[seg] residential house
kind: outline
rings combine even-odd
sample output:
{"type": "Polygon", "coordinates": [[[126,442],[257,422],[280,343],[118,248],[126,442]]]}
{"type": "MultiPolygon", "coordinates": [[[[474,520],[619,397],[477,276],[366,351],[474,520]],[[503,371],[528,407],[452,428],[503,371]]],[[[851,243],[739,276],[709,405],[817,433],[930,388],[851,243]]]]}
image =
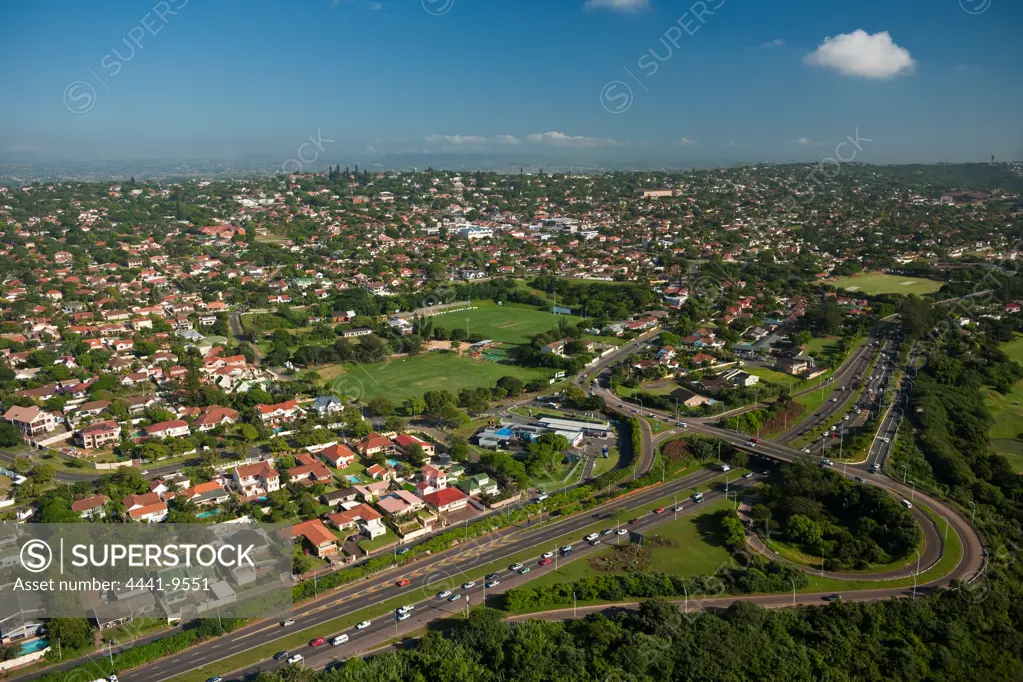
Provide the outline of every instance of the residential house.
{"type": "Polygon", "coordinates": [[[340,413],[344,409],[344,404],[341,399],[335,396],[321,396],[316,399],[310,408],[321,417],[340,413]]]}
{"type": "Polygon", "coordinates": [[[393,518],[401,516],[405,514],[415,512],[425,507],[425,502],[419,497],[402,488],[393,493],[382,498],[377,503],[377,507],[393,518]]]}
{"type": "Polygon", "coordinates": [[[255,408],[260,418],[264,423],[277,424],[292,421],[301,415],[301,411],[296,400],[290,400],[281,403],[269,405],[257,404],[255,408]]]}
{"type": "Polygon", "coordinates": [[[280,490],[280,477],[278,473],[269,462],[257,462],[257,463],[235,467],[233,474],[234,486],[239,490],[240,494],[246,497],[274,492],[280,490]]]}
{"type": "Polygon", "coordinates": [[[371,432],[368,436],[357,445],[357,449],[361,455],[368,457],[379,453],[390,454],[394,452],[396,448],[395,444],[389,439],[375,432],[371,432]]]}
{"type": "Polygon", "coordinates": [[[190,429],[188,423],[183,420],[176,419],[157,423],[144,427],[143,432],[147,438],[186,437],[190,435],[190,429]]]}
{"type": "Polygon", "coordinates": [[[345,511],[329,514],[326,518],[341,531],[357,526],[361,532],[372,539],[383,535],[387,532],[387,528],[384,524],[382,514],[368,504],[364,503],[345,511]]]}
{"type": "Polygon", "coordinates": [[[105,505],[108,500],[104,495],[97,495],[75,501],[71,506],[71,512],[78,513],[81,518],[90,520],[101,519],[105,517],[105,505]]]}
{"type": "Polygon", "coordinates": [[[63,420],[56,413],[44,410],[36,406],[25,407],[13,406],[3,415],[3,420],[12,424],[18,428],[23,437],[30,438],[42,435],[53,431],[60,426],[63,420]]]}
{"type": "Polygon", "coordinates": [[[94,423],[87,426],[80,430],[77,435],[77,440],[82,447],[86,449],[96,449],[101,448],[111,443],[115,443],[119,441],[121,434],[121,427],[115,420],[107,420],[94,423]]]}
{"type": "Polygon", "coordinates": [[[496,495],[499,490],[497,482],[489,478],[488,474],[482,473],[478,473],[457,483],[457,487],[469,496],[474,497],[481,495],[496,495]]]}
{"type": "Polygon", "coordinates": [[[333,507],[341,504],[354,502],[359,497],[359,492],[352,487],[342,489],[325,493],[319,498],[323,504],[333,507]]]}
{"type": "Polygon", "coordinates": [[[194,423],[198,430],[202,432],[210,430],[219,427],[230,425],[238,422],[239,414],[236,410],[229,408],[214,405],[204,408],[196,419],[194,423]]]}
{"type": "Polygon", "coordinates": [[[316,556],[322,558],[334,555],[338,553],[337,537],[326,527],[320,519],[313,519],[292,526],[292,538],[304,540],[316,556]]]}
{"type": "Polygon", "coordinates": [[[298,466],[285,470],[290,482],[308,481],[310,485],[315,482],[326,482],[331,480],[332,476],[331,472],[323,463],[306,453],[299,453],[296,458],[299,462],[298,466]]]}
{"type": "Polygon", "coordinates": [[[337,469],[344,469],[351,465],[356,459],[356,454],[344,444],[335,444],[326,448],[318,453],[329,465],[337,469]]]}
{"type": "Polygon", "coordinates": [[[432,458],[435,454],[435,449],[434,445],[415,436],[407,434],[400,434],[393,439],[394,444],[407,456],[410,447],[417,445],[422,449],[422,451],[427,458],[432,458]]]}
{"type": "Polygon", "coordinates": [[[468,503],[469,497],[457,488],[449,487],[435,491],[424,496],[425,502],[439,513],[443,513],[457,511],[465,508],[468,503]]]}

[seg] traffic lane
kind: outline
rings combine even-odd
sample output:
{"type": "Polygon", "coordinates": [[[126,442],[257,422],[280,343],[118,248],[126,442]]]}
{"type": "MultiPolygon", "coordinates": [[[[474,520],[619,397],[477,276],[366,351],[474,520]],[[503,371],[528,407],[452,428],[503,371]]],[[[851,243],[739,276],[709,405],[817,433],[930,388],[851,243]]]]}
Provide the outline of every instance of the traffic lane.
{"type": "MultiPolygon", "coordinates": [[[[452,593],[461,595],[457,601],[452,602],[449,597],[440,598],[435,595],[410,603],[414,606],[408,619],[399,622],[395,615],[380,617],[363,631],[350,628],[340,632],[322,633],[311,636],[325,638],[329,644],[317,647],[306,646],[290,653],[303,653],[305,666],[318,669],[337,663],[423,627],[433,620],[463,613],[467,605],[484,603],[484,595],[497,596],[556,570],[561,565],[582,559],[615,544],[624,544],[623,536],[612,533],[598,538],[600,544],[594,545],[584,539],[579,539],[563,544],[572,546],[572,553],[567,556],[554,552],[558,560],[542,566],[540,557],[526,564],[531,570],[525,575],[508,569],[494,571],[499,584],[489,590],[481,579],[471,588],[451,588],[452,593]],[[329,645],[331,639],[342,634],[350,636],[348,642],[335,647],[329,645]]],[[[661,515],[649,511],[629,525],[629,532],[645,531],[667,522],[694,515],[704,508],[704,504],[692,503],[680,509],[677,516],[667,509],[661,515]]],[[[287,664],[274,662],[276,667],[266,663],[254,665],[233,673],[226,679],[241,680],[261,670],[273,669],[287,664]]],[[[763,480],[763,476],[755,475],[731,486],[729,494],[737,493],[763,480]]],[[[725,498],[723,492],[716,490],[704,494],[705,503],[725,498]]]]}
{"type": "MultiPolygon", "coordinates": [[[[931,510],[948,519],[950,526],[956,530],[964,549],[962,559],[954,571],[937,582],[953,578],[962,578],[976,575],[982,565],[983,557],[983,543],[977,531],[960,515],[942,502],[928,495],[917,492],[916,497],[928,506],[931,510]]],[[[896,491],[904,498],[908,499],[914,495],[911,488],[881,474],[859,471],[855,474],[877,485],[896,491]]],[[[785,461],[791,461],[802,454],[787,447],[769,442],[762,442],[755,450],[785,461]]],[[[745,447],[734,435],[729,432],[699,424],[695,429],[707,435],[714,435],[741,447],[745,447]]]]}
{"type": "MultiPolygon", "coordinates": [[[[262,645],[289,636],[293,631],[313,627],[402,595],[414,596],[417,590],[429,587],[430,583],[398,587],[394,579],[406,569],[395,569],[388,572],[388,578],[382,578],[352,594],[341,597],[336,593],[292,617],[296,624],[290,628],[282,628],[279,624],[263,621],[161,661],[159,666],[145,666],[121,677],[127,681],[151,679],[147,671],[159,667],[161,676],[155,682],[213,663],[225,657],[239,653],[238,644],[243,641],[247,649],[262,645]]],[[[466,549],[454,555],[436,555],[437,559],[417,565],[417,572],[428,578],[438,568],[448,575],[465,572],[579,531],[598,521],[597,517],[611,514],[618,509],[628,510],[655,502],[663,497],[706,482],[718,476],[720,472],[705,470],[640,493],[596,509],[592,514],[566,517],[563,521],[533,529],[518,529],[526,534],[505,546],[485,551],[459,564],[457,560],[466,549]]],[[[492,545],[499,539],[487,539],[492,545]]]]}

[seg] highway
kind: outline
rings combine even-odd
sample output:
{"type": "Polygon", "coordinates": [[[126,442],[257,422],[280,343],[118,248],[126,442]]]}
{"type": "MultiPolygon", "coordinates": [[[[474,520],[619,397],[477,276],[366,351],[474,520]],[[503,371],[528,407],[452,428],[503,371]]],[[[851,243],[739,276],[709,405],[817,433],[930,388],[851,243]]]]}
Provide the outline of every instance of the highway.
{"type": "MultiPolygon", "coordinates": [[[[606,528],[616,524],[608,517],[620,508],[625,516],[631,510],[658,502],[721,475],[719,471],[703,470],[680,479],[647,489],[587,512],[541,524],[506,528],[479,540],[376,575],[295,607],[294,625],[286,629],[275,622],[258,621],[225,636],[119,675],[126,682],[162,682],[204,667],[215,668],[218,661],[262,645],[268,645],[298,630],[312,629],[313,636],[330,638],[339,633],[317,630],[327,622],[401,596],[415,606],[409,619],[398,623],[392,614],[379,617],[365,630],[347,629],[351,641],[340,646],[300,647],[307,666],[321,668],[349,657],[385,646],[395,638],[422,629],[428,622],[458,612],[466,603],[477,604],[483,600],[481,574],[489,564],[508,562],[518,553],[533,556],[530,575],[521,576],[505,567],[498,571],[500,584],[487,592],[492,595],[555,569],[537,564],[541,551],[557,551],[558,546],[572,541],[575,560],[594,550],[581,541],[582,530],[604,519],[606,528]],[[464,596],[457,603],[436,598],[436,592],[449,588],[464,596]],[[480,583],[466,590],[451,586],[464,581],[480,583]],[[398,579],[410,579],[410,585],[397,587],[398,579]]],[[[840,471],[847,476],[857,475],[870,484],[881,486],[898,499],[914,499],[942,517],[961,541],[964,556],[949,574],[917,587],[924,589],[976,577],[983,564],[983,546],[979,535],[962,516],[943,502],[884,476],[855,468],[852,472],[840,471]]],[[[746,435],[721,429],[704,420],[689,420],[689,429],[671,428],[654,438],[647,420],[640,419],[643,444],[638,475],[649,469],[658,443],[673,435],[689,432],[720,438],[738,448],[778,462],[791,462],[806,455],[794,448],[772,441],[751,442],[746,435]]],[[[721,606],[739,599],[770,607],[788,606],[794,603],[823,603],[821,595],[762,595],[707,599],[691,608],[721,606]]],[[[914,505],[915,515],[926,537],[919,564],[920,572],[940,559],[944,543],[936,525],[914,505]]],[[[281,664],[270,659],[240,671],[221,670],[213,672],[233,680],[251,679],[258,671],[278,668],[281,664]]],[[[582,385],[612,362],[630,353],[639,339],[597,363],[576,380],[582,385]]],[[[861,590],[844,596],[849,599],[879,599],[907,595],[907,588],[861,590]]],[[[631,531],[643,530],[675,516],[671,511],[660,515],[646,514],[627,526],[631,531]]],[[[917,564],[876,575],[855,574],[859,579],[872,580],[916,575],[917,564]]],[[[609,406],[627,414],[634,408],[603,388],[596,387],[609,406]]],[[[762,481],[760,474],[731,483],[733,488],[762,481]]],[[[681,514],[694,513],[698,506],[684,501],[681,514]]],[[[664,411],[643,410],[657,418],[673,417],[664,411]]],[[[891,428],[895,418],[889,411],[881,425],[891,428]]],[[[564,618],[566,608],[541,617],[564,618]]],[[[724,494],[716,491],[707,493],[706,500],[714,500],[724,494]]],[[[851,575],[825,572],[825,576],[849,579],[851,575]]],[[[852,372],[860,357],[846,369],[852,372]]]]}
{"type": "MultiPolygon", "coordinates": [[[[293,617],[295,624],[289,628],[281,628],[277,622],[259,621],[225,636],[120,675],[125,682],[159,682],[289,635],[296,630],[310,628],[397,597],[406,596],[410,604],[428,601],[449,581],[478,580],[481,576],[472,571],[496,561],[504,561],[521,552],[553,550],[566,542],[561,538],[574,535],[620,508],[625,512],[664,499],[720,476],[720,471],[703,470],[660,486],[644,490],[587,512],[536,526],[522,526],[493,534],[469,545],[433,555],[419,562],[387,571],[354,585],[343,587],[317,599],[297,605],[293,617]],[[398,579],[410,579],[412,583],[404,587],[397,587],[398,579]]],[[[410,621],[415,625],[433,611],[417,609],[418,613],[410,621]]],[[[393,616],[385,619],[388,638],[393,636],[393,616]]],[[[534,565],[530,578],[543,570],[534,565]]],[[[359,634],[359,642],[372,632],[364,631],[359,634]]],[[[333,647],[334,652],[343,653],[345,648],[333,647]]],[[[470,602],[475,604],[474,593],[469,592],[470,602]]],[[[633,526],[641,529],[649,521],[633,526]]],[[[517,584],[514,578],[505,587],[517,584]]],[[[338,633],[320,633],[324,636],[338,633]]]]}

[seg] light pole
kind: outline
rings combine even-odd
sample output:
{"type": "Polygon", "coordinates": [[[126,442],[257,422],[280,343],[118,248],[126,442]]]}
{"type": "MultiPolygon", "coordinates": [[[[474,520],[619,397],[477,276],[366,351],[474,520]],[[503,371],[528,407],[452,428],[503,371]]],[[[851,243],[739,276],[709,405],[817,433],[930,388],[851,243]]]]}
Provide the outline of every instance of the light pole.
{"type": "Polygon", "coordinates": [[[792,585],[793,602],[793,606],[797,605],[796,604],[796,586],[793,578],[790,578],[790,582],[792,585]]]}
{"type": "Polygon", "coordinates": [[[910,481],[912,488],[911,500],[915,500],[915,481],[910,481]]]}
{"type": "Polygon", "coordinates": [[[688,592],[684,581],[683,580],[682,585],[684,592],[685,599],[684,604],[684,610],[685,614],[688,614],[688,592]]]}
{"type": "Polygon", "coordinates": [[[973,524],[975,519],[976,511],[976,505],[972,500],[968,502],[970,504],[972,509],[971,518],[971,524],[973,524]]]}
{"type": "Polygon", "coordinates": [[[674,519],[672,520],[677,520],[678,507],[677,500],[677,495],[673,495],[673,507],[674,519]]]}
{"type": "Polygon", "coordinates": [[[949,527],[949,522],[948,517],[944,517],[945,522],[945,526],[944,539],[947,540],[949,527]]]}
{"type": "Polygon", "coordinates": [[[574,590],[573,591],[573,618],[574,620],[577,616],[577,609],[576,594],[574,590]]]}
{"type": "Polygon", "coordinates": [[[904,470],[904,485],[907,481],[908,469],[908,465],[901,465],[904,470]]]}

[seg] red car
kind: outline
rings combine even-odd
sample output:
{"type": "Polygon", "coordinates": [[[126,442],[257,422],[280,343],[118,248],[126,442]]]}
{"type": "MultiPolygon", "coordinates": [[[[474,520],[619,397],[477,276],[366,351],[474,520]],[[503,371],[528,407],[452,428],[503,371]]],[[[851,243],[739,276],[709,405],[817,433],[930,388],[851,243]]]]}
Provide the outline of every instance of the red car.
{"type": "Polygon", "coordinates": [[[653,510],[655,514],[660,514],[665,512],[665,508],[663,507],[653,510]]]}
{"type": "Polygon", "coordinates": [[[760,439],[758,438],[753,438],[751,439],[753,443],[760,443],[760,439]]]}
{"type": "Polygon", "coordinates": [[[326,639],[321,637],[314,639],[310,641],[309,645],[312,647],[318,647],[326,644],[326,639]]]}
{"type": "Polygon", "coordinates": [[[409,579],[402,579],[398,581],[397,580],[396,586],[401,587],[403,587],[407,586],[411,584],[411,580],[409,579]]]}
{"type": "Polygon", "coordinates": [[[539,565],[544,566],[548,565],[552,563],[552,559],[546,558],[548,559],[542,559],[539,563],[539,565]]]}
{"type": "Polygon", "coordinates": [[[636,518],[633,518],[627,523],[631,524],[635,524],[640,519],[636,518]]]}

